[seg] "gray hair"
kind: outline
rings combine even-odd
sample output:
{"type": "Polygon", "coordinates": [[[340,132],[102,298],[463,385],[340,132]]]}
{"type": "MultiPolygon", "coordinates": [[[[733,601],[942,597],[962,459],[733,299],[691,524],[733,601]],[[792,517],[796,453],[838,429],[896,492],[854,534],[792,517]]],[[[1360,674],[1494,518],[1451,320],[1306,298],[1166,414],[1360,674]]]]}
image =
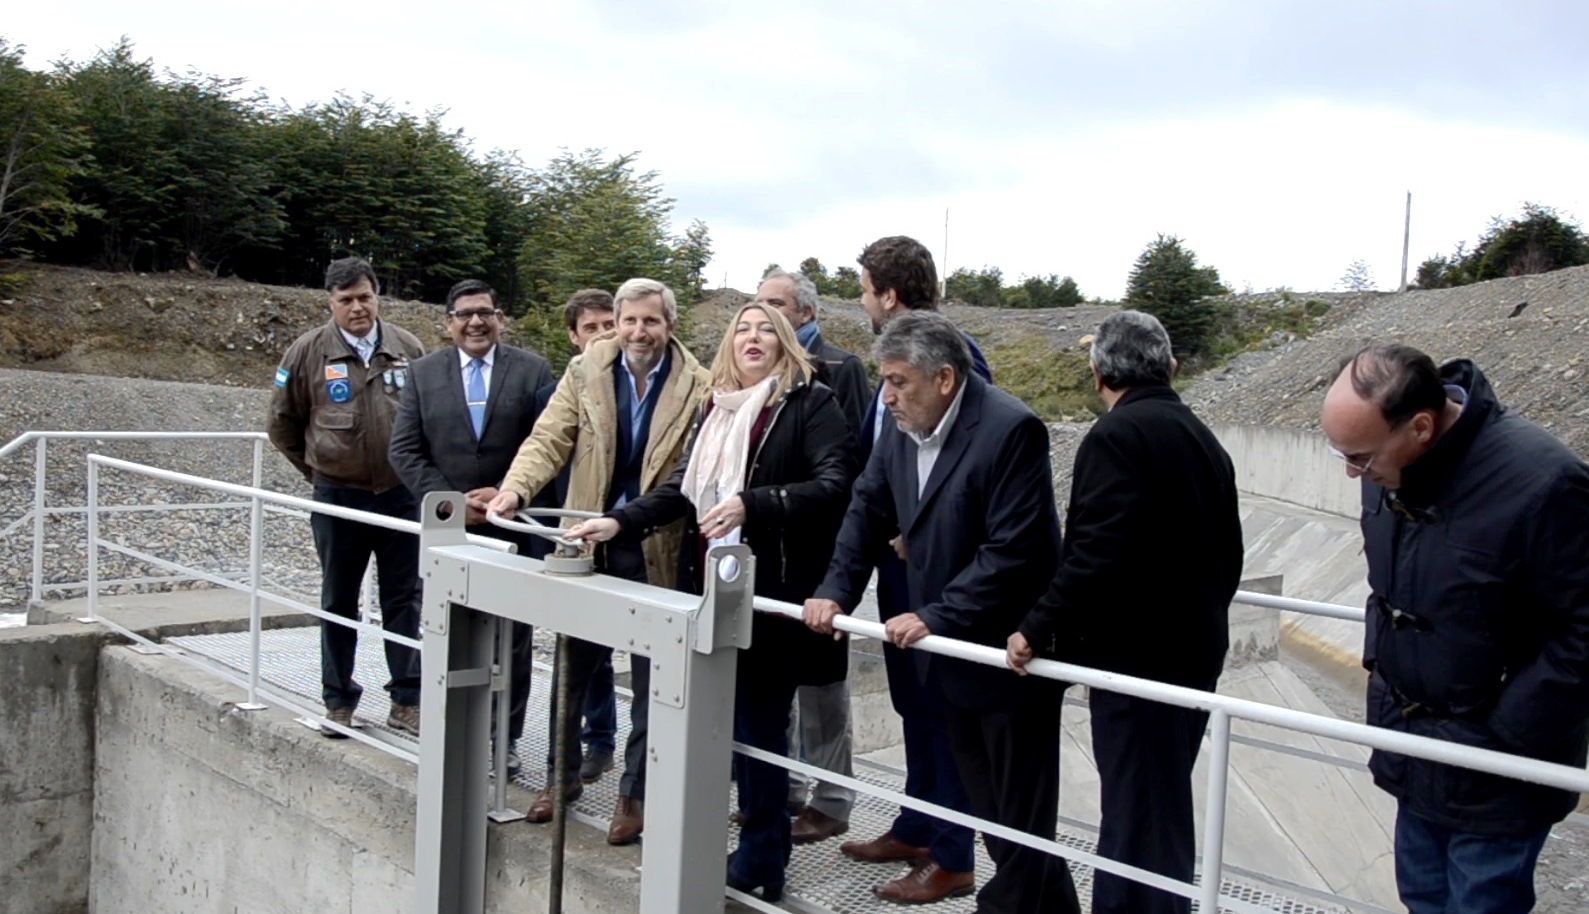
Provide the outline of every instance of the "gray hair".
{"type": "Polygon", "coordinates": [[[786,271],[780,268],[773,268],[762,277],[762,282],[772,279],[785,278],[791,281],[797,311],[804,314],[814,314],[818,303],[818,291],[813,281],[800,271],[786,271]]]}
{"type": "Polygon", "coordinates": [[[902,361],[927,374],[935,374],[945,366],[954,369],[957,382],[963,382],[972,371],[972,358],[963,334],[950,320],[936,311],[926,310],[912,310],[890,321],[873,345],[872,356],[879,365],[886,361],[902,361]]]}
{"type": "Polygon", "coordinates": [[[1110,389],[1117,391],[1148,385],[1166,385],[1170,383],[1174,363],[1169,335],[1157,318],[1146,312],[1127,310],[1109,316],[1098,328],[1091,347],[1091,362],[1103,384],[1110,389]]]}
{"type": "Polygon", "coordinates": [[[614,294],[615,317],[621,316],[622,305],[626,301],[638,300],[653,295],[660,295],[663,302],[665,319],[670,327],[677,325],[677,302],[674,292],[662,282],[647,278],[631,278],[623,283],[614,294]]]}

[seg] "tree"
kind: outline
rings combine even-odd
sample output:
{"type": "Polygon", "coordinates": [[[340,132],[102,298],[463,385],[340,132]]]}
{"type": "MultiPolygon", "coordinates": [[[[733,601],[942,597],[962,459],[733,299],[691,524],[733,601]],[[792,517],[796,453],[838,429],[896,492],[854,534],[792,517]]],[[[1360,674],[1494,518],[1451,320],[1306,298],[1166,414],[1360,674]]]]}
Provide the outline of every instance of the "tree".
{"type": "Polygon", "coordinates": [[[998,267],[984,267],[976,272],[964,267],[956,270],[945,280],[945,299],[959,300],[969,305],[987,307],[1001,307],[1004,303],[1004,289],[1002,272],[998,267]]]}
{"type": "Polygon", "coordinates": [[[1375,290],[1375,282],[1371,270],[1363,260],[1357,258],[1349,264],[1339,281],[1338,286],[1345,291],[1352,292],[1366,292],[1375,290]]]}
{"type": "MultiPolygon", "coordinates": [[[[533,177],[530,207],[530,231],[520,254],[520,275],[526,294],[535,303],[548,306],[562,302],[576,289],[591,287],[612,289],[631,277],[646,276],[666,281],[699,276],[700,263],[693,270],[674,261],[680,251],[698,259],[698,254],[668,235],[673,200],[664,195],[656,171],[638,172],[634,169],[635,152],[606,159],[602,150],[588,149],[578,153],[564,152],[533,177]]],[[[710,257],[709,241],[701,224],[699,240],[710,257]]]]}
{"type": "Polygon", "coordinates": [[[29,71],[22,66],[23,47],[10,45],[0,37],[0,254],[19,249],[24,241],[49,241],[75,233],[79,215],[95,215],[92,209],[75,202],[70,195],[70,181],[82,172],[86,139],[71,110],[70,99],[54,75],[29,71]]]}
{"type": "Polygon", "coordinates": [[[836,298],[852,300],[861,298],[862,291],[858,268],[851,266],[838,267],[833,273],[831,295],[836,298]]]}
{"type": "Polygon", "coordinates": [[[1129,275],[1125,305],[1156,315],[1170,336],[1177,357],[1186,360],[1202,354],[1214,322],[1214,309],[1205,299],[1227,293],[1215,268],[1198,266],[1195,253],[1185,247],[1181,238],[1159,234],[1138,258],[1129,275]]]}
{"type": "Polygon", "coordinates": [[[1437,255],[1425,260],[1418,268],[1415,285],[1424,289],[1453,287],[1503,277],[1533,274],[1589,263],[1589,239],[1576,222],[1550,207],[1526,202],[1521,217],[1508,220],[1498,216],[1492,218],[1488,228],[1470,252],[1460,243],[1452,255],[1437,255]]]}
{"type": "Polygon", "coordinates": [[[682,238],[675,242],[672,254],[672,265],[667,279],[676,292],[690,299],[699,299],[703,285],[703,273],[713,254],[708,227],[703,221],[697,219],[692,221],[682,238]]]}
{"type": "Polygon", "coordinates": [[[1031,276],[1024,279],[1019,285],[1006,290],[1005,307],[1051,308],[1074,306],[1085,300],[1073,278],[1066,276],[1062,278],[1054,274],[1043,276],[1031,276]]]}

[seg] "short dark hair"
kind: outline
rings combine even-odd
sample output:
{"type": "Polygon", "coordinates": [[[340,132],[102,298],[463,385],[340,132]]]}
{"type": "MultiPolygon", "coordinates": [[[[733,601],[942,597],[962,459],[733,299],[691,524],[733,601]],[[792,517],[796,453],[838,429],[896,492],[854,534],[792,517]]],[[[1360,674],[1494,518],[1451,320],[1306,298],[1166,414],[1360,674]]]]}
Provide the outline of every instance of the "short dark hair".
{"type": "Polygon", "coordinates": [[[1394,428],[1420,412],[1427,410],[1441,411],[1449,399],[1437,367],[1431,357],[1416,348],[1400,344],[1386,344],[1366,347],[1343,361],[1341,371],[1348,373],[1353,390],[1359,396],[1377,406],[1386,422],[1394,428]]]}
{"type": "Polygon", "coordinates": [[[570,297],[564,308],[565,322],[569,331],[577,330],[580,317],[584,311],[590,310],[610,313],[615,310],[614,295],[602,289],[584,289],[576,292],[570,297]]]}
{"type": "Polygon", "coordinates": [[[908,236],[886,236],[868,245],[857,259],[858,264],[867,271],[874,292],[880,295],[890,290],[894,291],[901,305],[909,309],[933,309],[937,307],[939,296],[937,273],[931,253],[923,244],[908,236]]]}
{"type": "Polygon", "coordinates": [[[325,288],[327,292],[333,292],[354,286],[362,279],[368,280],[373,291],[379,294],[380,288],[375,272],[367,261],[358,257],[348,257],[333,261],[326,269],[325,278],[325,288]]]}
{"type": "Polygon", "coordinates": [[[456,302],[459,298],[477,295],[488,295],[494,308],[498,307],[497,295],[493,288],[482,280],[474,279],[465,279],[452,286],[447,295],[446,308],[448,312],[452,311],[456,302]]]}

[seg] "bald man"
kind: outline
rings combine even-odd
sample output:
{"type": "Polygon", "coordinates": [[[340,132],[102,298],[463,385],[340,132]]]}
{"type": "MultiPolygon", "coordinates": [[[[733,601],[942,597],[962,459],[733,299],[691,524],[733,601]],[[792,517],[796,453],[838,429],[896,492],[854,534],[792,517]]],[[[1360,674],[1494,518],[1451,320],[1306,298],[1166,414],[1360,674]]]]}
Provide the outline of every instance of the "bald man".
{"type": "MultiPolygon", "coordinates": [[[[1437,368],[1427,354],[1403,345],[1367,348],[1346,361],[1325,399],[1321,424],[1332,454],[1343,461],[1348,476],[1362,479],[1362,526],[1370,584],[1363,665],[1370,671],[1367,722],[1390,729],[1582,767],[1589,752],[1589,468],[1556,438],[1501,406],[1481,371],[1466,359],[1437,368]]],[[[1376,750],[1369,763],[1376,784],[1398,799],[1395,846],[1398,889],[1410,914],[1494,914],[1527,911],[1534,906],[1533,869],[1550,827],[1574,810],[1578,797],[1568,792],[1376,750]]]]}

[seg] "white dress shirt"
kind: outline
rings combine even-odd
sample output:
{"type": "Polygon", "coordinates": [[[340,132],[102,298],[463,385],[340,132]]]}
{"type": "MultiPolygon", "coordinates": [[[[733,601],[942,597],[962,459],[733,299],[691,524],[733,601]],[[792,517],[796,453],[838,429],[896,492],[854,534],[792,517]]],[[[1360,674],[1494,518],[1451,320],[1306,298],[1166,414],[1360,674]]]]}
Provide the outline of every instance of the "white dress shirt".
{"type": "Polygon", "coordinates": [[[918,474],[918,499],[922,495],[937,459],[942,451],[947,432],[958,417],[966,386],[963,381],[959,390],[942,418],[931,434],[924,437],[913,431],[905,432],[918,446],[917,462],[918,474]]]}

